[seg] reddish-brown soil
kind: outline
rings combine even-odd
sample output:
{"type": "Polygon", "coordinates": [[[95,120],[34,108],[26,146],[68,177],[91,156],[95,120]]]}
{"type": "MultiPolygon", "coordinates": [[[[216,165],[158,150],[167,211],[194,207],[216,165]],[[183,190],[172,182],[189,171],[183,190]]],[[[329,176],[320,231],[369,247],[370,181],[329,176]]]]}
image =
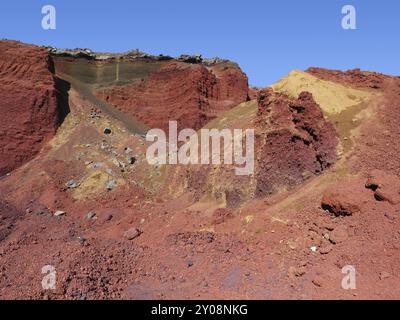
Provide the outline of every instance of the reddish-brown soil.
{"type": "Polygon", "coordinates": [[[39,151],[46,141],[52,137],[67,112],[64,94],[65,94],[63,82],[54,77],[54,69],[52,61],[49,56],[47,50],[34,46],[25,45],[12,41],[0,41],[0,110],[1,114],[0,121],[0,176],[10,172],[17,167],[33,158],[39,151]]]}
{"type": "MultiPolygon", "coordinates": [[[[30,161],[0,179],[0,298],[5,299],[245,299],[373,299],[400,298],[400,141],[400,78],[359,71],[343,72],[312,68],[308,72],[324,81],[330,81],[372,92],[374,97],[358,114],[349,136],[343,137],[338,121],[348,121],[346,112],[335,117],[335,123],[325,116],[311,94],[306,92],[295,98],[267,89],[258,92],[258,100],[222,114],[219,124],[231,121],[239,127],[255,126],[258,142],[256,177],[230,179],[226,169],[213,168],[193,173],[191,168],[157,168],[147,165],[145,158],[146,142],[128,131],[122,122],[98,109],[95,100],[73,84],[69,92],[69,113],[52,140],[44,140],[42,150],[31,148],[30,161]],[[53,265],[57,272],[55,290],[45,290],[42,286],[42,266],[53,265]],[[348,291],[342,287],[344,266],[353,266],[356,271],[356,288],[348,291]],[[225,202],[217,198],[211,189],[205,188],[203,179],[226,193],[225,202]],[[235,190],[253,189],[258,190],[237,201],[235,190]],[[352,142],[342,153],[336,151],[347,139],[352,142]],[[111,180],[117,185],[111,190],[105,188],[111,180]],[[127,157],[135,156],[136,163],[128,164],[127,157]],[[111,128],[111,134],[103,134],[104,127],[111,128]],[[60,210],[66,214],[53,215],[60,210]]],[[[199,76],[205,66],[186,64],[178,72],[175,60],[164,63],[172,79],[165,82],[166,89],[174,82],[175,75],[191,84],[194,69],[199,76]]],[[[241,80],[232,73],[212,96],[219,102],[246,96],[233,89],[241,80]]],[[[163,73],[162,68],[145,79],[144,84],[127,85],[142,97],[149,97],[150,84],[168,96],[161,79],[155,79],[163,73]]],[[[191,104],[199,97],[198,87],[189,85],[184,95],[191,104]]],[[[11,89],[31,93],[33,84],[14,82],[11,89]]],[[[44,50],[13,43],[22,50],[44,50]]],[[[20,136],[22,146],[30,140],[20,136]]],[[[168,107],[173,108],[179,106],[177,100],[168,107]]],[[[214,104],[215,110],[225,111],[221,108],[214,104]]]]}

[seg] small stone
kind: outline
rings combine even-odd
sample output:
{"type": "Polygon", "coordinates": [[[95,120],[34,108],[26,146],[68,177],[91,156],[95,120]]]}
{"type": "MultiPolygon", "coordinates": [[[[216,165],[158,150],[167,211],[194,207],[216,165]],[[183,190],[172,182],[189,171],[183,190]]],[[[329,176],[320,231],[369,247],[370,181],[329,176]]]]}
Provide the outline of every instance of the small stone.
{"type": "Polygon", "coordinates": [[[66,214],[66,212],[64,211],[59,210],[58,212],[57,210],[54,214],[54,216],[58,217],[63,216],[67,215],[66,214]]]}
{"type": "Polygon", "coordinates": [[[332,251],[333,247],[333,245],[329,244],[325,246],[320,248],[319,253],[320,251],[320,254],[324,255],[330,253],[332,251]]]}
{"type": "Polygon", "coordinates": [[[320,276],[316,276],[312,281],[313,284],[318,287],[322,287],[322,280],[320,276]]]}
{"type": "Polygon", "coordinates": [[[391,274],[387,272],[383,271],[384,272],[381,272],[379,276],[380,278],[380,280],[384,280],[390,278],[391,276],[391,274]]]}
{"type": "Polygon", "coordinates": [[[347,228],[346,226],[341,225],[337,227],[332,231],[330,235],[330,239],[329,239],[331,243],[336,244],[346,241],[348,239],[348,235],[347,228]]]}
{"type": "Polygon", "coordinates": [[[102,168],[104,164],[100,162],[96,162],[98,163],[94,163],[93,166],[94,169],[102,168]]]}
{"type": "Polygon", "coordinates": [[[142,231],[136,228],[132,228],[130,229],[124,233],[124,237],[128,239],[129,240],[133,240],[140,236],[142,233],[142,231]]]}
{"type": "Polygon", "coordinates": [[[392,222],[395,220],[396,220],[396,219],[395,215],[392,214],[388,212],[387,211],[384,215],[386,218],[392,222]]]}
{"type": "Polygon", "coordinates": [[[334,229],[334,225],[330,224],[326,224],[325,227],[325,229],[329,231],[333,231],[334,229]]]}
{"type": "Polygon", "coordinates": [[[112,214],[108,214],[108,216],[107,214],[104,220],[107,221],[111,221],[113,219],[113,215],[112,214]]]}
{"type": "Polygon", "coordinates": [[[47,209],[39,209],[37,210],[36,210],[35,214],[41,216],[39,215],[44,215],[49,212],[48,211],[47,209]]]}
{"type": "Polygon", "coordinates": [[[321,203],[321,208],[337,216],[350,216],[354,214],[361,214],[363,205],[364,205],[370,201],[372,201],[370,191],[365,188],[365,180],[360,178],[356,179],[345,179],[331,186],[326,190],[324,191],[321,203]]]}
{"type": "Polygon", "coordinates": [[[187,263],[187,264],[189,268],[193,266],[194,265],[193,261],[189,260],[187,263]]]}
{"type": "Polygon", "coordinates": [[[140,224],[144,224],[145,223],[145,219],[143,217],[140,221],[140,224]]]}
{"type": "Polygon", "coordinates": [[[107,142],[106,141],[102,141],[101,146],[100,146],[102,150],[106,149],[108,146],[107,142]]]}
{"type": "Polygon", "coordinates": [[[86,219],[89,220],[95,217],[96,216],[96,212],[92,211],[91,210],[88,214],[87,212],[86,219]]]}
{"type": "Polygon", "coordinates": [[[74,180],[69,180],[66,184],[67,188],[72,189],[77,187],[78,185],[76,181],[74,180]]]}
{"type": "Polygon", "coordinates": [[[117,182],[114,180],[110,180],[112,181],[108,181],[106,185],[107,190],[111,191],[112,190],[117,186],[117,182]]]}
{"type": "Polygon", "coordinates": [[[317,246],[311,246],[310,249],[312,252],[316,252],[317,250],[317,246]]]}
{"type": "Polygon", "coordinates": [[[130,157],[128,158],[128,162],[131,166],[132,165],[136,163],[136,157],[130,157]]]}
{"type": "Polygon", "coordinates": [[[293,267],[289,267],[288,271],[288,275],[290,278],[299,277],[303,276],[306,272],[304,267],[298,267],[300,268],[295,267],[291,266],[293,267]]]}
{"type": "Polygon", "coordinates": [[[78,236],[77,239],[81,245],[85,245],[87,241],[87,239],[83,237],[78,236]]]}

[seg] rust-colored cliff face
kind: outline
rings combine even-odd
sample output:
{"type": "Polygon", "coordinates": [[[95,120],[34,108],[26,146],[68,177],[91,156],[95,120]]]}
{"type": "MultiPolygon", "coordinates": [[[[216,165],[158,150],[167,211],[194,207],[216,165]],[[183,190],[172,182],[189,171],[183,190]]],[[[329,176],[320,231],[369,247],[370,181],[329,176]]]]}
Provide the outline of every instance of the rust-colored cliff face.
{"type": "Polygon", "coordinates": [[[178,120],[178,129],[187,128],[199,129],[216,116],[242,102],[246,101],[248,97],[248,88],[247,77],[234,63],[224,62],[208,67],[202,64],[193,64],[176,61],[170,61],[157,71],[151,73],[140,81],[124,85],[115,85],[102,88],[96,91],[97,96],[114,106],[127,115],[134,117],[151,128],[159,128],[167,130],[169,120],[178,120]]]}
{"type": "Polygon", "coordinates": [[[313,175],[318,174],[335,162],[337,139],[334,126],[324,118],[321,108],[314,100],[312,94],[308,92],[302,92],[296,100],[282,93],[273,92],[270,88],[259,92],[258,99],[259,107],[257,121],[261,134],[258,138],[260,148],[257,153],[260,165],[257,175],[257,186],[256,195],[263,196],[273,193],[284,187],[296,185],[313,175]]]}
{"type": "Polygon", "coordinates": [[[63,97],[57,89],[63,83],[53,76],[53,65],[48,53],[45,49],[12,41],[0,41],[0,110],[1,114],[0,121],[0,175],[7,173],[34,157],[43,145],[46,140],[53,136],[59,123],[66,111],[63,105],[63,97]]]}

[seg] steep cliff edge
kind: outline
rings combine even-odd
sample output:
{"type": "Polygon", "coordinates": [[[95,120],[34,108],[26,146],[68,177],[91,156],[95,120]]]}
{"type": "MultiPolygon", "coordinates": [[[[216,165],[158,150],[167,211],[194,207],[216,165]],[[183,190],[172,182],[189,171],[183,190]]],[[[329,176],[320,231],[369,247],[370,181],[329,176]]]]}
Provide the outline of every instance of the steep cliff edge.
{"type": "Polygon", "coordinates": [[[57,128],[68,111],[66,93],[66,84],[59,79],[55,78],[53,63],[46,49],[13,41],[0,41],[0,124],[0,175],[4,175],[33,158],[39,152],[45,141],[47,141],[54,135],[57,128]]]}
{"type": "Polygon", "coordinates": [[[188,128],[199,129],[212,119],[231,108],[248,99],[248,87],[247,78],[236,64],[229,62],[223,62],[209,67],[200,63],[195,64],[172,60],[166,63],[162,67],[139,80],[128,84],[103,86],[96,91],[96,95],[129,116],[134,117],[151,128],[159,128],[167,130],[169,120],[177,120],[179,129],[188,128]]]}

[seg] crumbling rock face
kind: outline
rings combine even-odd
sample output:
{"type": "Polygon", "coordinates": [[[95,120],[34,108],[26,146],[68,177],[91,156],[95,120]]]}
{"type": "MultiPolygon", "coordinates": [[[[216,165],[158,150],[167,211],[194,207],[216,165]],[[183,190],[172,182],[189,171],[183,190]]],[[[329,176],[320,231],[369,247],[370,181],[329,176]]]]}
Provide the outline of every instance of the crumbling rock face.
{"type": "Polygon", "coordinates": [[[67,84],[53,76],[54,69],[52,61],[46,49],[11,41],[0,41],[0,110],[1,114],[0,121],[0,175],[6,174],[34,157],[39,151],[45,141],[52,137],[63,118],[68,111],[67,103],[68,99],[65,95],[67,84]]]}
{"type": "Polygon", "coordinates": [[[356,69],[345,71],[325,69],[324,68],[310,67],[306,72],[321,79],[325,80],[338,82],[344,85],[352,87],[362,88],[381,89],[384,81],[387,76],[374,72],[367,72],[356,69]]]}
{"type": "Polygon", "coordinates": [[[319,106],[314,100],[310,92],[302,92],[297,99],[293,99],[282,93],[275,92],[270,88],[259,91],[258,98],[259,109],[256,122],[259,133],[256,138],[256,144],[259,149],[257,153],[259,167],[256,175],[257,183],[256,196],[264,196],[295,185],[312,176],[319,174],[335,162],[337,139],[335,130],[333,125],[325,119],[319,106]]]}
{"type": "Polygon", "coordinates": [[[178,129],[188,128],[199,129],[216,116],[248,99],[248,80],[244,73],[234,64],[218,64],[212,67],[207,67],[202,64],[192,64],[175,61],[170,61],[160,69],[152,73],[141,81],[123,85],[105,87],[97,90],[96,95],[126,114],[144,123],[151,128],[160,128],[167,131],[169,120],[178,120],[178,129]]]}
{"type": "MultiPolygon", "coordinates": [[[[324,118],[322,111],[309,92],[302,92],[296,100],[282,93],[276,92],[271,89],[264,89],[259,91],[258,102],[247,102],[248,106],[239,106],[231,111],[238,117],[231,121],[223,121],[224,128],[233,128],[254,129],[255,136],[254,147],[254,173],[249,175],[237,176],[233,165],[223,164],[215,166],[193,166],[179,172],[187,179],[187,189],[193,194],[196,201],[201,199],[205,195],[212,195],[215,199],[224,201],[227,208],[236,208],[248,200],[259,198],[277,193],[285,190],[289,190],[315,175],[320,174],[336,161],[336,148],[338,141],[334,126],[324,118]],[[252,113],[252,103],[255,103],[255,112],[248,117],[248,113],[252,113]],[[246,112],[247,118],[241,116],[246,112]]],[[[219,123],[211,123],[218,127],[219,123]]],[[[224,114],[227,119],[230,115],[224,114]]],[[[244,153],[251,152],[247,149],[244,153]]]]}

